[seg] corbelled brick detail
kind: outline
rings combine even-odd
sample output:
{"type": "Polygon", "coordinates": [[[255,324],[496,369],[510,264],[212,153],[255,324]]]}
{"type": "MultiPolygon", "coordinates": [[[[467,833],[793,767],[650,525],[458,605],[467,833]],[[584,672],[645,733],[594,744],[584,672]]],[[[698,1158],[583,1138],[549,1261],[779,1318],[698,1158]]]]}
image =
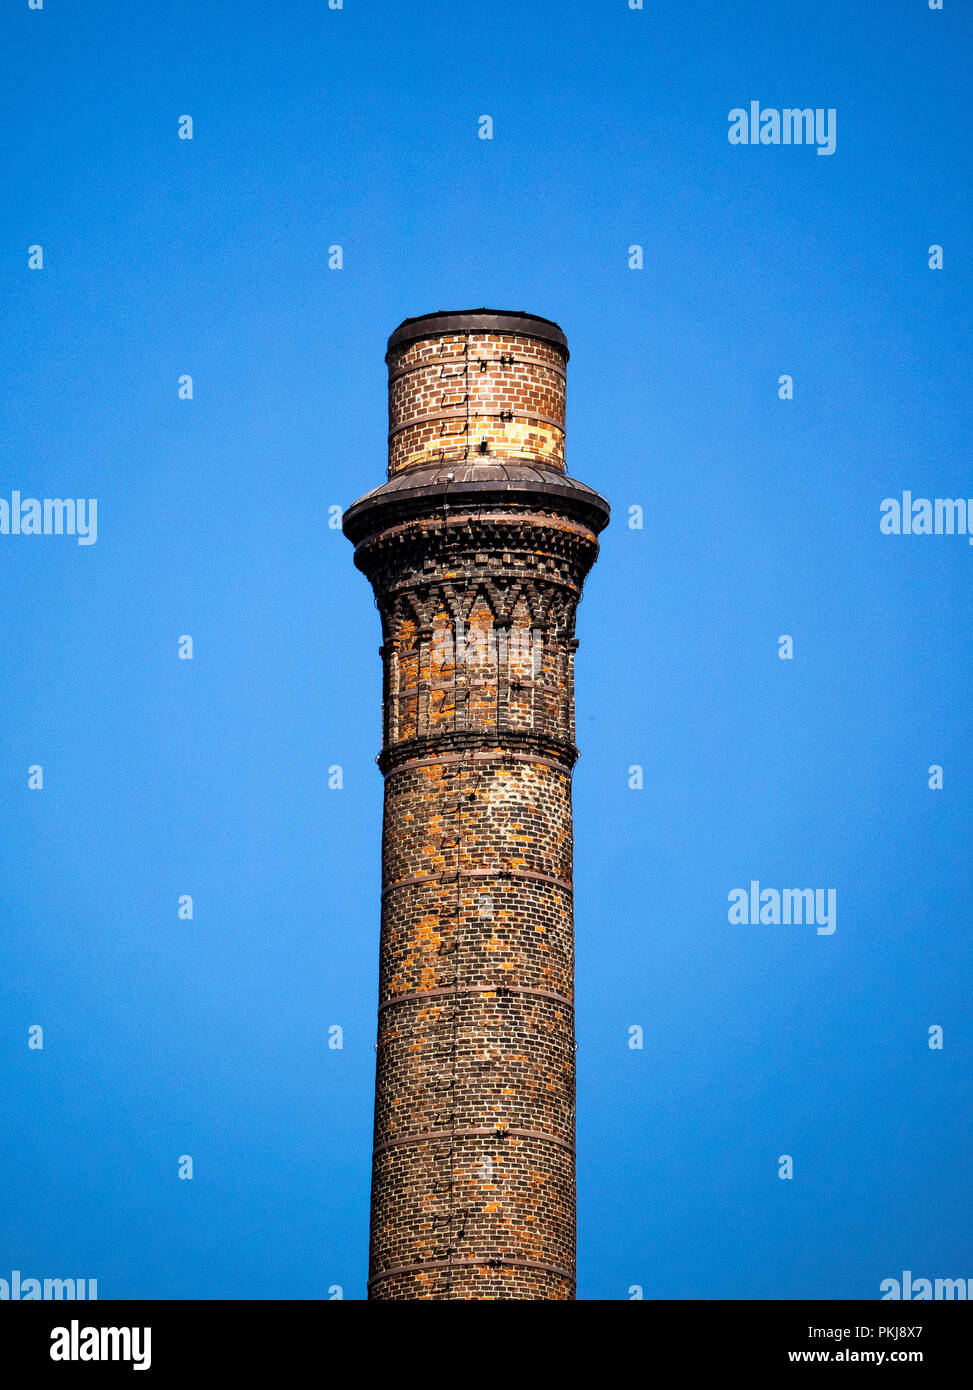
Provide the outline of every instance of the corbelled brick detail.
{"type": "Polygon", "coordinates": [[[424,336],[422,319],[389,353],[390,482],[359,500],[345,515],[345,532],[356,545],[355,562],[372,583],[383,627],[383,748],[378,760],[386,778],[369,1298],[383,1300],[573,1299],[575,1295],[575,1105],[571,777],[574,760],[574,616],[609,510],[598,494],[563,476],[564,370],[568,354],[557,326],[521,315],[523,331],[493,332],[489,310],[461,315],[439,315],[424,336]]]}

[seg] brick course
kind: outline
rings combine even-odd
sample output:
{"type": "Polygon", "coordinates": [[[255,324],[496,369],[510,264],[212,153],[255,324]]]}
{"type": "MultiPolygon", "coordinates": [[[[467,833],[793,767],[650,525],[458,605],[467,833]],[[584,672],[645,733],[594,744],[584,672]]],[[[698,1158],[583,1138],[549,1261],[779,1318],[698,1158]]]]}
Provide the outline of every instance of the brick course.
{"type": "Polygon", "coordinates": [[[385,777],[381,935],[369,1297],[378,1300],[573,1300],[575,1260],[573,942],[571,776],[574,760],[574,614],[607,517],[607,503],[582,485],[562,489],[566,350],[532,335],[527,315],[524,332],[434,331],[389,350],[389,484],[361,498],[344,518],[358,566],[372,582],[383,628],[383,745],[378,760],[385,777]],[[396,491],[391,480],[407,471],[409,492],[396,491]]]}

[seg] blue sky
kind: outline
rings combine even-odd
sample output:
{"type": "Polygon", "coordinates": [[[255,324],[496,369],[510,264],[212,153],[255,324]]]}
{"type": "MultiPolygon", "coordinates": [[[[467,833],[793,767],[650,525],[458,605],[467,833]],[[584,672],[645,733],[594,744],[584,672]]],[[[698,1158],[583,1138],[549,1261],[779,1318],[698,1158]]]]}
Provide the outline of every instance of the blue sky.
{"type": "Polygon", "coordinates": [[[330,515],[385,477],[385,338],[402,318],[442,308],[524,309],[560,322],[570,342],[567,466],[614,505],[579,615],[575,816],[579,1103],[579,1298],[876,1298],[886,1276],[973,1276],[969,1236],[971,877],[970,549],[964,536],[883,536],[878,507],[887,496],[970,497],[970,15],[957,0],[818,1],[812,6],[609,0],[311,4],[25,5],[5,6],[2,235],[4,448],[0,496],[98,498],[98,540],[2,535],[0,806],[4,828],[0,994],[0,1272],[98,1277],[101,1298],[363,1298],[366,1274],[380,877],[380,629],[370,593],[330,515]],[[726,895],[750,883],[836,889],[837,930],[729,923],[726,895]],[[836,109],[837,148],[730,145],[727,113],[750,104],[836,109]],[[194,636],[194,661],[176,659],[181,634],[194,636]],[[177,1179],[179,1155],[193,1155],[193,1181],[177,1179]]]}

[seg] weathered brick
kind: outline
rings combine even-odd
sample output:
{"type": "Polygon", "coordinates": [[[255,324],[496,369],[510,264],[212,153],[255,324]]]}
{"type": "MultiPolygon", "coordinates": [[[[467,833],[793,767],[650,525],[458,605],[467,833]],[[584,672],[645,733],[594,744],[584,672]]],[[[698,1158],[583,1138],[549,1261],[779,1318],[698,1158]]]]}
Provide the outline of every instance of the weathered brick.
{"type": "Polygon", "coordinates": [[[478,312],[405,322],[389,346],[389,482],[347,509],[344,531],[356,545],[355,562],[372,583],[383,629],[383,747],[378,760],[385,777],[382,912],[369,1297],[382,1300],[573,1299],[575,1258],[573,945],[571,773],[576,758],[574,708],[575,612],[609,512],[604,498],[564,476],[564,393],[567,352],[560,331],[546,320],[478,312]]]}

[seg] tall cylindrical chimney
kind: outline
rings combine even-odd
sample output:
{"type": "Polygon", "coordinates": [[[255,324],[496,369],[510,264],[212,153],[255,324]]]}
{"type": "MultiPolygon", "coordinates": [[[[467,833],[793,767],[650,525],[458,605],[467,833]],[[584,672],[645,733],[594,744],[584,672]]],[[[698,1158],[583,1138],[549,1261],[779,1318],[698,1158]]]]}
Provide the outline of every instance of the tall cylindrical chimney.
{"type": "Polygon", "coordinates": [[[556,324],[531,315],[478,309],[406,319],[389,338],[389,477],[345,512],[344,530],[374,591],[383,626],[383,746],[378,761],[385,778],[382,908],[369,1297],[378,1300],[572,1300],[575,1296],[575,1102],[571,778],[576,759],[574,709],[575,612],[610,511],[605,499],[564,472],[565,337],[556,324]]]}

